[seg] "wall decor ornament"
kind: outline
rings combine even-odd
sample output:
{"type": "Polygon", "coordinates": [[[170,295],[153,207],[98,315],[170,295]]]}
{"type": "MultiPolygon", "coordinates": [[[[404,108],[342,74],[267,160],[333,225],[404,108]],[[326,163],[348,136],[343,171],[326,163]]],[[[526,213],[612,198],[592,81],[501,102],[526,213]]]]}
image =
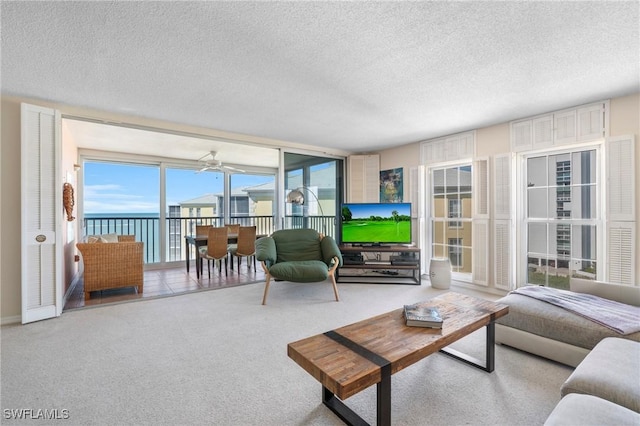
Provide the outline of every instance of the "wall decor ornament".
{"type": "Polygon", "coordinates": [[[74,204],[75,204],[74,197],[74,190],[73,186],[69,183],[64,183],[63,188],[63,203],[64,207],[67,217],[67,221],[72,221],[76,218],[72,215],[74,204]]]}

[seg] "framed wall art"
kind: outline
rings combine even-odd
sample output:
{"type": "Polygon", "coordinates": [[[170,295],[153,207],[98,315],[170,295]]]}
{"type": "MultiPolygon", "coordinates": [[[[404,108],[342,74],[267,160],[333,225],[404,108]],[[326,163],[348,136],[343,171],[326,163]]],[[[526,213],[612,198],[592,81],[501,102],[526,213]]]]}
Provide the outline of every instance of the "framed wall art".
{"type": "Polygon", "coordinates": [[[403,168],[396,168],[387,170],[380,171],[380,202],[387,203],[398,203],[403,202],[403,168]]]}

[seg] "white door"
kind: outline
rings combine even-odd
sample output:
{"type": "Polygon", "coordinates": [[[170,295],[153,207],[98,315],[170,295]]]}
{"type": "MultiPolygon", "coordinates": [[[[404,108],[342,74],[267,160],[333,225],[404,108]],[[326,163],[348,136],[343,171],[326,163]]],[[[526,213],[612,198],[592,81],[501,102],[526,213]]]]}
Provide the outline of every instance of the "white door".
{"type": "Polygon", "coordinates": [[[62,208],[62,195],[61,178],[57,172],[61,160],[60,139],[60,116],[55,110],[22,103],[21,110],[21,250],[22,324],[58,316],[62,313],[62,243],[61,238],[62,208]]]}

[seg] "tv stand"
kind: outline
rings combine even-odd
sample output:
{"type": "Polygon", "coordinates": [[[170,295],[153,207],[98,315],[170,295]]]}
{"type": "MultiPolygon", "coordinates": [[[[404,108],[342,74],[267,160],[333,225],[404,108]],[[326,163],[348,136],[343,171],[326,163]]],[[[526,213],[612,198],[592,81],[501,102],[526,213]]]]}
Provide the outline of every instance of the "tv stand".
{"type": "Polygon", "coordinates": [[[362,246],[342,245],[339,247],[344,259],[350,259],[350,262],[343,262],[343,266],[336,271],[336,280],[340,283],[368,283],[421,285],[420,263],[420,248],[397,245],[362,246]],[[384,254],[385,259],[381,260],[384,254]]]}

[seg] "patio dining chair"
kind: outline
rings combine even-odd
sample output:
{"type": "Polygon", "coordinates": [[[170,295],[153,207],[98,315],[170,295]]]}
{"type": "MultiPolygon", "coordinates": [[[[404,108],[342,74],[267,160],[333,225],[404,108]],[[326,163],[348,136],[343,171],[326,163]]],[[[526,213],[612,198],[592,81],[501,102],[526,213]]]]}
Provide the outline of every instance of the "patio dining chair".
{"type": "Polygon", "coordinates": [[[228,228],[229,232],[229,234],[236,234],[236,236],[239,232],[240,224],[225,224],[224,226],[228,228]]]}
{"type": "Polygon", "coordinates": [[[208,230],[213,226],[209,225],[196,225],[196,236],[207,235],[208,235],[208,230]]]}
{"type": "Polygon", "coordinates": [[[202,264],[203,259],[207,259],[209,279],[211,276],[211,260],[214,260],[214,268],[217,261],[219,273],[221,275],[222,261],[224,259],[225,275],[228,275],[228,271],[227,267],[228,259],[227,255],[228,251],[228,229],[225,227],[210,227],[208,231],[208,236],[207,245],[199,248],[199,261],[200,275],[202,275],[202,264]]]}
{"type": "MultiPolygon", "coordinates": [[[[254,271],[256,267],[256,259],[255,255],[256,249],[256,226],[240,226],[238,233],[237,244],[230,244],[228,250],[230,255],[231,267],[233,271],[234,256],[237,257],[237,262],[238,272],[240,272],[241,261],[242,257],[253,257],[254,271]]],[[[251,267],[251,262],[248,258],[247,263],[249,270],[251,267]]]]}

